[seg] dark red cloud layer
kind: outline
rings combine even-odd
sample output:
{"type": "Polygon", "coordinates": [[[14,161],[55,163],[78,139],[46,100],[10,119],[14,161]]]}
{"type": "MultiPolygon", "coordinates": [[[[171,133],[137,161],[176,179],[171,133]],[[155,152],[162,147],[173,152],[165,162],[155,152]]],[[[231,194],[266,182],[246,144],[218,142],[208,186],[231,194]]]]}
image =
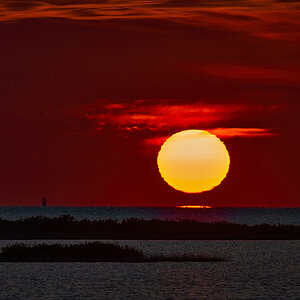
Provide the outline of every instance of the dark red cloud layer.
{"type": "Polygon", "coordinates": [[[35,0],[5,0],[0,3],[0,30],[1,38],[0,61],[0,121],[1,137],[0,158],[1,172],[0,205],[39,205],[41,196],[46,195],[51,205],[106,205],[171,206],[189,204],[208,204],[214,206],[300,206],[297,186],[300,176],[299,108],[300,85],[300,1],[252,0],[228,1],[214,1],[196,0],[192,1],[162,0],[153,1],[35,0]],[[190,195],[173,190],[161,179],[156,166],[156,156],[162,142],[173,133],[190,128],[207,130],[219,136],[225,143],[231,156],[230,172],[223,183],[212,191],[198,195],[190,195]]]}

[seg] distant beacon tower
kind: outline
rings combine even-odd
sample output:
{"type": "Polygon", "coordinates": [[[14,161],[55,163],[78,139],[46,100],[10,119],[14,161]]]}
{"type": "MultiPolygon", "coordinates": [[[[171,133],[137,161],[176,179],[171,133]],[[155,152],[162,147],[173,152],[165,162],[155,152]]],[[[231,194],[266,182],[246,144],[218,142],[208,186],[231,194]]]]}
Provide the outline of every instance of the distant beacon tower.
{"type": "Polygon", "coordinates": [[[42,207],[46,207],[47,205],[47,199],[48,198],[44,197],[42,199],[42,207]]]}

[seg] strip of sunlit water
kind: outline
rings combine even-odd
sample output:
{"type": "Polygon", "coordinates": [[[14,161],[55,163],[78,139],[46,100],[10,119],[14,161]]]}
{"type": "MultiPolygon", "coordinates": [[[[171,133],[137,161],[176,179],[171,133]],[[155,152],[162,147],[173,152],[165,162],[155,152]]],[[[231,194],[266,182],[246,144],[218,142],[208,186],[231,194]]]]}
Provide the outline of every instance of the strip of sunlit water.
{"type": "Polygon", "coordinates": [[[200,209],[207,209],[212,208],[212,206],[202,205],[184,205],[182,206],[175,206],[178,208],[185,208],[200,209]]]}

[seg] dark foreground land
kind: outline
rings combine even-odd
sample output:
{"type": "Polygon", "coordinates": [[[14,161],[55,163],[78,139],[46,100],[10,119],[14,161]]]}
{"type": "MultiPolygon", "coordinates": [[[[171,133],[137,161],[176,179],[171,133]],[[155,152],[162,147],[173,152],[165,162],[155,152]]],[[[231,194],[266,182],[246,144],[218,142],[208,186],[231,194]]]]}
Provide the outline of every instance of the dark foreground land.
{"type": "Polygon", "coordinates": [[[0,261],[3,262],[161,262],[165,261],[174,262],[213,262],[224,261],[224,258],[200,255],[157,255],[147,256],[141,251],[132,247],[119,245],[114,243],[91,242],[89,243],[85,243],[65,245],[59,244],[37,244],[31,245],[19,244],[9,245],[2,248],[0,254],[0,261]]]}
{"type": "Polygon", "coordinates": [[[253,226],[223,222],[213,223],[203,223],[191,220],[162,220],[156,219],[148,220],[132,218],[119,222],[115,220],[77,220],[67,214],[62,216],[51,218],[42,216],[34,217],[12,221],[0,219],[0,239],[86,239],[136,239],[145,240],[149,239],[156,240],[256,240],[279,240],[300,239],[300,226],[290,225],[274,225],[262,224],[253,226]]]}

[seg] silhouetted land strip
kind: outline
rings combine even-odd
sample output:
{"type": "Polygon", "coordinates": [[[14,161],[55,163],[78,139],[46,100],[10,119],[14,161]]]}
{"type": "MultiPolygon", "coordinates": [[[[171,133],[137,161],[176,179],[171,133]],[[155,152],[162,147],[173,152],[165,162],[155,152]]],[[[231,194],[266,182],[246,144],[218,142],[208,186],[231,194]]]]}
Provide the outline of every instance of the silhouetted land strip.
{"type": "Polygon", "coordinates": [[[212,262],[224,261],[224,258],[200,255],[159,255],[147,256],[141,251],[132,247],[119,245],[114,243],[91,242],[89,243],[85,243],[65,245],[59,244],[36,244],[34,245],[18,244],[9,245],[2,248],[0,254],[0,261],[3,262],[161,262],[165,261],[174,262],[212,262]]]}
{"type": "Polygon", "coordinates": [[[300,226],[290,225],[273,225],[263,224],[250,226],[248,225],[223,222],[213,223],[204,223],[191,220],[162,220],[156,219],[148,220],[133,218],[127,219],[120,222],[111,219],[105,220],[77,220],[73,217],[68,215],[51,218],[42,216],[34,217],[12,221],[0,219],[0,239],[86,239],[136,239],[141,240],[145,239],[160,240],[253,240],[261,239],[264,240],[279,240],[300,239],[300,226]]]}

